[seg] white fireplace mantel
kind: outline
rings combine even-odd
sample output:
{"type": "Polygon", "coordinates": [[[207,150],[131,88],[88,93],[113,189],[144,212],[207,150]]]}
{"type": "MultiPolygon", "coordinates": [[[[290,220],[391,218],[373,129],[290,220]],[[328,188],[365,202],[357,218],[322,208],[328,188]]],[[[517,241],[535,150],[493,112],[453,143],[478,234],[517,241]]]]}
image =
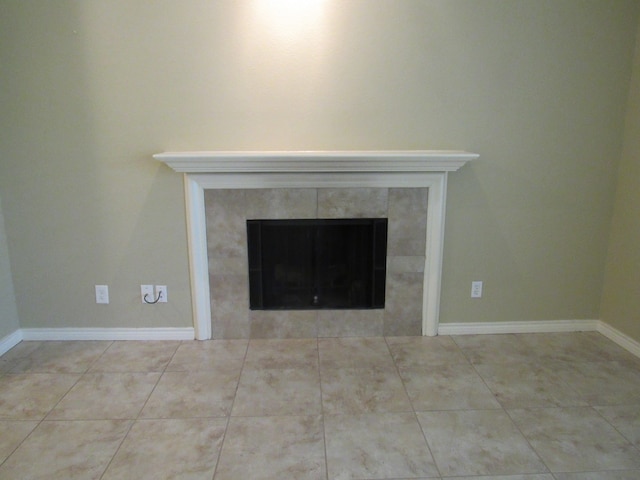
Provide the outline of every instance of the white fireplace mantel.
{"type": "Polygon", "coordinates": [[[188,173],[254,173],[258,172],[271,173],[281,172],[287,173],[334,172],[445,172],[457,170],[467,162],[478,157],[477,154],[460,151],[291,151],[237,152],[167,152],[154,155],[156,159],[165,163],[177,172],[188,173]]]}
{"type": "Polygon", "coordinates": [[[424,187],[429,188],[423,298],[423,335],[437,335],[438,327],[446,198],[447,174],[460,168],[470,161],[478,158],[478,154],[461,151],[410,150],[406,151],[267,151],[245,152],[167,152],[154,155],[155,159],[164,163],[177,172],[184,173],[192,300],[196,339],[211,339],[211,315],[204,201],[204,189],[277,188],[352,188],[364,187],[375,188],[409,188],[424,187]]]}

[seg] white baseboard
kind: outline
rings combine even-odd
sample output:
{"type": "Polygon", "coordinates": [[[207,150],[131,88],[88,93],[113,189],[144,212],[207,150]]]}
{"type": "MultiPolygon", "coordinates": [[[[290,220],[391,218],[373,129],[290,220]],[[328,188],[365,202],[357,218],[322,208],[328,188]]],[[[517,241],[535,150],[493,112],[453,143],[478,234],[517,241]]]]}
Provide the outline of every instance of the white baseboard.
{"type": "Polygon", "coordinates": [[[494,322],[474,323],[440,323],[438,330],[438,335],[498,334],[521,333],[552,333],[586,331],[597,331],[634,355],[640,358],[640,343],[606,323],[599,320],[557,320],[553,321],[494,322]]]}
{"type": "Polygon", "coordinates": [[[553,320],[549,321],[537,321],[503,322],[463,323],[440,323],[438,330],[438,335],[460,335],[483,334],[533,333],[548,333],[586,331],[598,331],[599,326],[602,322],[598,320],[553,320]]]}
{"type": "Polygon", "coordinates": [[[23,340],[28,341],[79,340],[193,340],[195,337],[194,327],[186,328],[32,328],[21,329],[23,340]]]}
{"type": "Polygon", "coordinates": [[[604,322],[599,322],[597,331],[631,353],[640,358],[640,343],[606,323],[604,322]]]}
{"type": "Polygon", "coordinates": [[[21,330],[17,330],[12,333],[6,336],[0,340],[0,356],[8,351],[23,340],[23,335],[21,330]]]}

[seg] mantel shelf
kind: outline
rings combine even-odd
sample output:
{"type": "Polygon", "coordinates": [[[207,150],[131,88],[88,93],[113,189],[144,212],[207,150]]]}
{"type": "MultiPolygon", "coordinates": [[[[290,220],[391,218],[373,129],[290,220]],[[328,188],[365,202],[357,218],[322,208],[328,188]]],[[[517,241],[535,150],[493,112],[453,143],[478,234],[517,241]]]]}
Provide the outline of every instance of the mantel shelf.
{"type": "Polygon", "coordinates": [[[240,151],[166,152],[153,155],[155,159],[164,163],[177,172],[186,173],[312,173],[385,172],[443,172],[456,171],[470,161],[478,158],[478,154],[461,151],[409,150],[405,151],[240,151]]]}

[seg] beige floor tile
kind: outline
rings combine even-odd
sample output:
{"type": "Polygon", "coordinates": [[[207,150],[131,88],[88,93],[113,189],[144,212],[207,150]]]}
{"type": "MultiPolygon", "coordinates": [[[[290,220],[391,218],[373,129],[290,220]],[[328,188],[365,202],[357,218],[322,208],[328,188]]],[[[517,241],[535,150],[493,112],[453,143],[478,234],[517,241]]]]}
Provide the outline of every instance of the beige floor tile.
{"type": "Polygon", "coordinates": [[[326,338],[318,339],[318,344],[320,363],[320,369],[331,368],[385,368],[395,370],[395,365],[392,358],[384,338],[378,337],[370,337],[368,338],[326,338]]]}
{"type": "Polygon", "coordinates": [[[185,341],[180,344],[166,370],[169,371],[193,371],[204,370],[227,371],[235,371],[239,373],[242,367],[248,344],[248,340],[210,340],[208,341],[185,341]]]}
{"type": "Polygon", "coordinates": [[[606,352],[608,357],[615,361],[635,369],[640,372],[640,356],[636,356],[607,338],[603,335],[597,332],[583,332],[596,346],[600,350],[606,352]]]}
{"type": "Polygon", "coordinates": [[[8,365],[29,355],[38,348],[44,342],[32,341],[22,341],[16,345],[0,357],[2,361],[8,365]]]}
{"type": "Polygon", "coordinates": [[[36,480],[70,480],[99,479],[129,429],[130,421],[105,420],[104,421],[82,421],[42,422],[0,468],[0,478],[7,479],[36,480]]]}
{"type": "Polygon", "coordinates": [[[215,417],[226,416],[230,414],[239,379],[239,373],[211,371],[203,371],[173,372],[165,372],[162,376],[144,408],[141,415],[142,418],[177,418],[200,417],[215,417]]]}
{"type": "Polygon", "coordinates": [[[89,372],[162,372],[168,365],[180,344],[180,342],[174,341],[118,341],[113,343],[95,363],[91,368],[89,372]]]}
{"type": "Polygon", "coordinates": [[[528,363],[539,358],[531,348],[523,342],[520,336],[511,334],[498,334],[496,335],[460,335],[451,337],[455,342],[470,362],[474,364],[501,364],[528,363]]]}
{"type": "Polygon", "coordinates": [[[317,369],[270,369],[266,370],[245,368],[242,372],[232,412],[233,416],[291,415],[308,415],[321,413],[320,383],[317,369]]]}
{"type": "Polygon", "coordinates": [[[321,375],[322,405],[324,414],[347,414],[382,412],[404,412],[413,411],[400,377],[396,371],[384,369],[358,368],[356,369],[325,369],[321,375]]]}
{"type": "Polygon", "coordinates": [[[635,470],[631,471],[611,471],[607,472],[603,471],[595,472],[573,473],[569,473],[555,474],[556,480],[636,480],[640,479],[640,470],[635,470]]]}
{"type": "Polygon", "coordinates": [[[247,367],[264,369],[309,368],[317,368],[318,364],[318,348],[316,339],[287,339],[259,340],[255,339],[250,341],[245,362],[247,367]]]}
{"type": "Polygon", "coordinates": [[[0,464],[11,454],[38,424],[36,421],[0,421],[0,464]]]}
{"type": "Polygon", "coordinates": [[[211,480],[225,433],[226,419],[202,419],[191,419],[137,420],[131,429],[101,480],[123,479],[150,480],[180,479],[185,480],[211,480]]]}
{"type": "Polygon", "coordinates": [[[541,358],[545,359],[578,362],[605,361],[613,361],[622,355],[622,351],[609,345],[604,337],[597,337],[595,332],[575,332],[571,333],[556,333],[522,334],[515,335],[519,340],[530,348],[532,352],[541,358]]]}
{"type": "Polygon", "coordinates": [[[613,362],[603,362],[573,363],[561,362],[555,365],[555,370],[563,381],[580,394],[582,398],[591,405],[598,406],[625,405],[640,404],[640,371],[625,363],[613,362]]]}
{"type": "Polygon", "coordinates": [[[422,412],[417,415],[440,472],[444,476],[483,475],[503,475],[529,473],[544,473],[548,471],[542,462],[505,412],[501,410],[465,410],[457,411],[422,412]]]}
{"type": "Polygon", "coordinates": [[[329,479],[400,478],[437,477],[438,473],[415,416],[411,413],[386,413],[380,414],[345,415],[325,415],[325,433],[329,479]]]}
{"type": "Polygon", "coordinates": [[[633,405],[608,407],[594,407],[598,412],[633,444],[640,449],[640,404],[633,405]]]}
{"type": "Polygon", "coordinates": [[[43,342],[29,353],[14,361],[11,368],[10,373],[85,373],[89,368],[111,344],[111,342],[95,341],[52,341],[43,342]]]}
{"type": "Polygon", "coordinates": [[[498,364],[488,365],[476,365],[475,368],[500,403],[505,408],[527,408],[565,406],[584,406],[588,404],[579,393],[564,382],[558,374],[550,367],[535,363],[527,364],[520,363],[511,365],[498,364]]]}
{"type": "Polygon", "coordinates": [[[93,373],[83,375],[80,379],[51,412],[46,420],[115,419],[135,419],[140,412],[160,377],[159,373],[93,373]]]}
{"type": "Polygon", "coordinates": [[[326,475],[322,421],[320,416],[280,416],[276,417],[232,418],[230,420],[215,477],[216,480],[233,480],[244,479],[259,480],[292,479],[325,480],[326,475]]]}
{"type": "Polygon", "coordinates": [[[454,364],[447,366],[443,365],[427,370],[413,368],[409,369],[401,368],[400,373],[414,410],[418,411],[439,410],[482,409],[499,409],[500,405],[472,366],[468,364],[454,364]]]}
{"type": "Polygon", "coordinates": [[[7,373],[8,373],[12,365],[10,362],[6,361],[2,358],[0,356],[0,375],[7,373]]]}
{"type": "Polygon", "coordinates": [[[453,480],[473,480],[555,480],[553,474],[519,474],[517,475],[497,475],[485,476],[459,477],[457,476],[451,479],[453,480]]]}
{"type": "Polygon", "coordinates": [[[508,412],[527,439],[552,472],[571,472],[597,470],[632,469],[640,469],[640,456],[638,450],[609,424],[595,411],[588,407],[579,407],[575,408],[560,408],[517,410],[512,410],[508,412]]]}
{"type": "Polygon", "coordinates": [[[79,379],[81,375],[63,374],[20,374],[18,375],[8,375],[0,376],[0,419],[29,420],[42,420],[79,379]]]}
{"type": "Polygon", "coordinates": [[[459,364],[468,364],[468,361],[451,337],[441,336],[434,337],[389,337],[386,339],[393,358],[399,368],[424,368],[429,370],[433,370],[435,366],[459,364]]]}
{"type": "Polygon", "coordinates": [[[108,478],[179,478],[212,480],[218,462],[217,480],[291,478],[416,479],[437,478],[463,480],[640,480],[640,360],[596,332],[564,334],[488,335],[473,336],[332,338],[163,342],[20,342],[0,359],[0,478],[99,478],[108,467],[108,478]],[[552,474],[542,460],[566,471],[552,474]],[[441,470],[437,471],[429,445],[441,470]]]}

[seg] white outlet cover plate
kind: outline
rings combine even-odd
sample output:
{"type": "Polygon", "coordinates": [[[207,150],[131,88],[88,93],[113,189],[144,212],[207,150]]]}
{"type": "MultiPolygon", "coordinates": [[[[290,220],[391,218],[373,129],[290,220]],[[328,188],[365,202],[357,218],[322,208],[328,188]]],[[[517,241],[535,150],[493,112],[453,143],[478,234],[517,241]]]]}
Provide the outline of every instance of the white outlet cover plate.
{"type": "Polygon", "coordinates": [[[150,304],[155,301],[154,292],[154,286],[152,285],[141,285],[141,302],[144,304],[150,304]],[[145,302],[145,295],[147,300],[145,302]]]}
{"type": "Polygon", "coordinates": [[[108,285],[95,285],[95,291],[96,303],[99,304],[109,304],[109,298],[108,285]]]}
{"type": "Polygon", "coordinates": [[[481,281],[472,281],[471,292],[471,297],[474,298],[481,298],[482,296],[483,282],[481,281]]]}
{"type": "Polygon", "coordinates": [[[167,286],[165,285],[156,285],[155,288],[155,298],[159,299],[157,303],[167,303],[168,300],[167,295],[167,286]]]}

